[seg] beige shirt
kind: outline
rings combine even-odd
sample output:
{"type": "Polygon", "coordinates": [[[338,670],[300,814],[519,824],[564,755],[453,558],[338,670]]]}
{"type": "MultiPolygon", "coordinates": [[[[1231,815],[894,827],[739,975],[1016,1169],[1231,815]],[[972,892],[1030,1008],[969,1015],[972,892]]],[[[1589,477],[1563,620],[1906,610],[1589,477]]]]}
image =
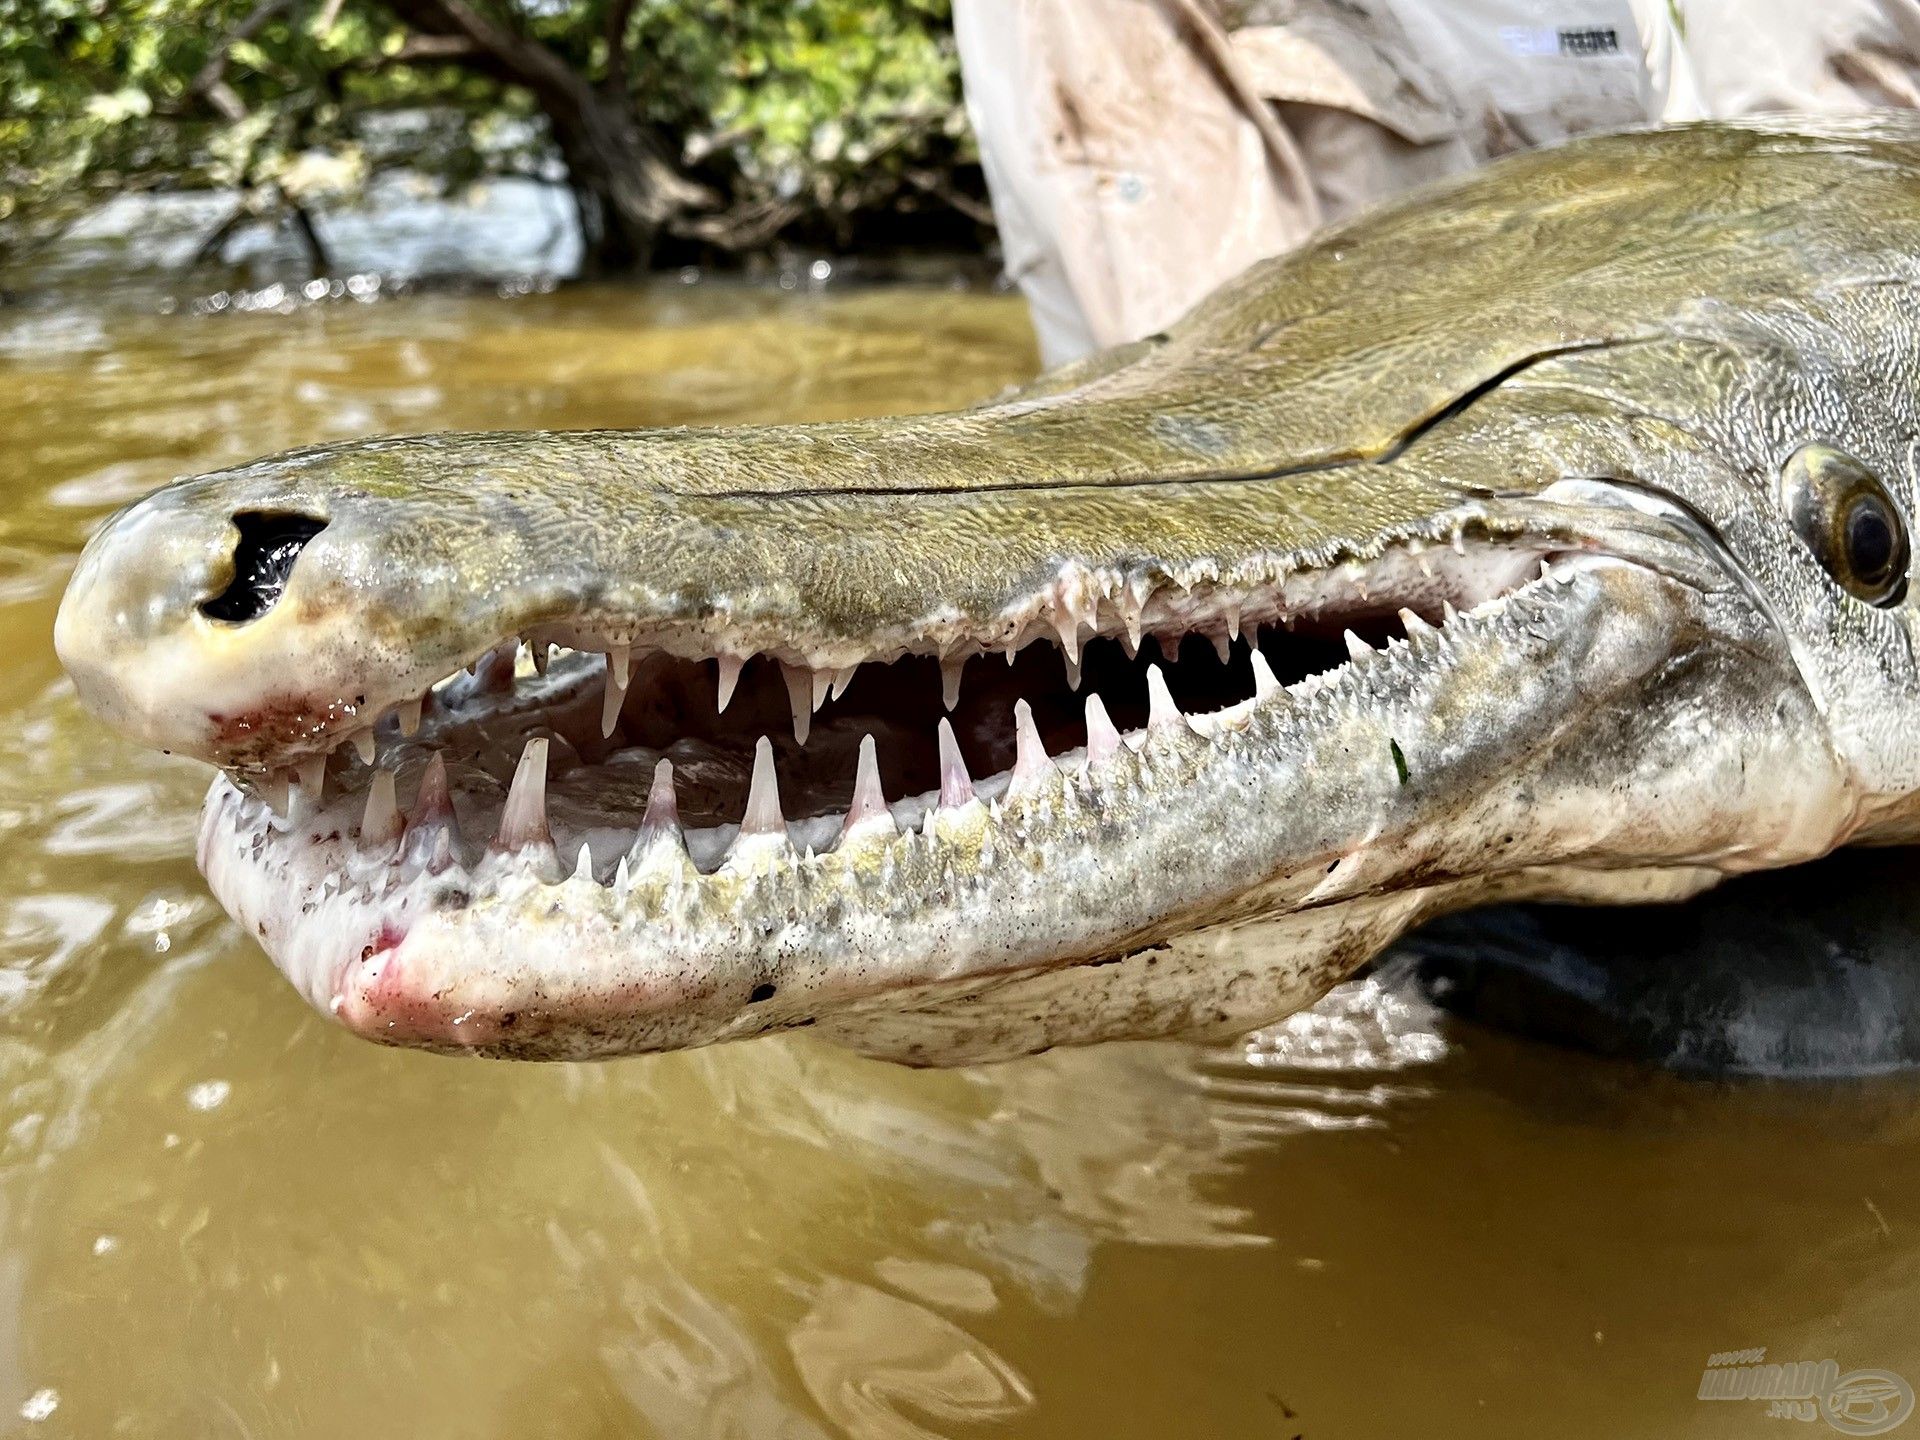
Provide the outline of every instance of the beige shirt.
{"type": "Polygon", "coordinates": [[[1376,200],[1509,152],[1596,130],[1785,106],[1831,110],[1890,101],[1912,86],[1920,43],[1920,0],[1683,0],[1677,16],[1667,0],[954,0],[966,92],[1011,273],[1028,297],[1048,364],[1164,328],[1226,278],[1376,200]]]}
{"type": "Polygon", "coordinates": [[[1677,0],[1691,64],[1712,115],[1723,116],[1789,110],[1832,113],[1876,106],[1910,108],[1920,104],[1920,0],[1677,0]]]}

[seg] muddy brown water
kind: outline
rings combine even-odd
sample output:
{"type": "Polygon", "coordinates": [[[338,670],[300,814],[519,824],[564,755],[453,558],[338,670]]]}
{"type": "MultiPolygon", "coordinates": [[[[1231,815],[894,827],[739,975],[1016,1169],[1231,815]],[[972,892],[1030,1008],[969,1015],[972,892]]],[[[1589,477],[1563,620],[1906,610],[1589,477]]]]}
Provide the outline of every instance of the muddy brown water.
{"type": "Polygon", "coordinates": [[[0,433],[10,490],[0,521],[0,1430],[70,1436],[1743,1436],[1835,1432],[1767,1416],[1767,1402],[1696,1399],[1710,1355],[1740,1349],[1920,1378],[1920,1085],[1906,1081],[1798,1087],[1690,1083],[1437,1019],[1396,992],[1365,984],[1243,1046],[1119,1045],[960,1073],[913,1073],[793,1039],[596,1066],[527,1067],[382,1051],[315,1018],[205,894],[189,858],[203,770],[137,751],[94,730],[58,673],[48,633],[62,579],[87,531],[114,507],[177,474],[316,439],[419,429],[760,421],[938,407],[989,395],[1035,365],[1024,314],[1012,298],[926,288],[819,294],[670,286],[312,304],[289,314],[199,315],[73,306],[0,312],[0,433]]]}

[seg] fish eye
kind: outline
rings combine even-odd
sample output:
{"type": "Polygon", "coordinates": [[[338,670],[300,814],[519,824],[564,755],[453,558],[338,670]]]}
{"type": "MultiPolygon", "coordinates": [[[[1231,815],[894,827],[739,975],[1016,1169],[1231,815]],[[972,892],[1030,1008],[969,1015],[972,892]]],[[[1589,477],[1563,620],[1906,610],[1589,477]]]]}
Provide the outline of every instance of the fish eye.
{"type": "Polygon", "coordinates": [[[1825,444],[1802,445],[1786,462],[1781,471],[1781,499],[1796,532],[1836,583],[1860,600],[1883,607],[1900,603],[1906,596],[1910,551],[1904,517],[1879,479],[1860,461],[1825,444]]]}
{"type": "Polygon", "coordinates": [[[300,552],[326,525],[328,521],[295,513],[250,511],[233,514],[232,523],[239,536],[233,554],[233,574],[223,591],[201,602],[199,611],[211,619],[238,624],[255,620],[269,611],[283,593],[300,552]]]}

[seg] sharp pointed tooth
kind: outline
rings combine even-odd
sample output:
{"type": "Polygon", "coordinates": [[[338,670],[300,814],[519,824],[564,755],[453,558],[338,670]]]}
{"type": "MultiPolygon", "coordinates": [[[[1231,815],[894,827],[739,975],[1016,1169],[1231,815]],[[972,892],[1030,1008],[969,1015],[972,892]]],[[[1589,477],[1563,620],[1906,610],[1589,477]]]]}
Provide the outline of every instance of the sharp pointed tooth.
{"type": "Polygon", "coordinates": [[[1257,652],[1259,646],[1260,624],[1256,622],[1245,626],[1245,632],[1250,649],[1257,652]]]}
{"type": "Polygon", "coordinates": [[[745,664],[744,658],[729,654],[721,654],[716,657],[717,677],[716,708],[718,713],[725,711],[734,693],[745,664]]]}
{"type": "Polygon", "coordinates": [[[1224,664],[1229,661],[1231,653],[1231,637],[1224,629],[1211,634],[1211,639],[1219,661],[1224,664]]]}
{"type": "Polygon", "coordinates": [[[1085,716],[1088,739],[1086,749],[1089,765],[1103,763],[1117,754],[1121,743],[1119,732],[1113,724],[1098,693],[1087,696],[1085,704],[1085,716]]]}
{"type": "Polygon", "coordinates": [[[1009,668],[1013,667],[1018,654],[1018,646],[1010,641],[1004,652],[1006,663],[1009,668]]]}
{"type": "Polygon", "coordinates": [[[1278,693],[1282,688],[1269,663],[1263,653],[1256,649],[1251,652],[1251,662],[1255,685],[1254,698],[1258,701],[1265,700],[1278,693]]]}
{"type": "Polygon", "coordinates": [[[1375,652],[1373,648],[1357,636],[1353,630],[1348,629],[1343,632],[1343,638],[1350,657],[1356,661],[1364,660],[1372,656],[1375,652]]]}
{"type": "Polygon", "coordinates": [[[546,816],[546,781],[549,741],[542,736],[527,741],[517,765],[502,812],[494,845],[497,850],[511,853],[529,846],[551,846],[552,839],[546,816]]]}
{"type": "Polygon", "coordinates": [[[943,657],[940,661],[943,707],[951,713],[957,705],[960,693],[962,677],[968,656],[961,655],[943,657]]]}
{"type": "Polygon", "coordinates": [[[667,759],[663,758],[656,764],[640,829],[643,835],[651,837],[670,831],[677,837],[680,832],[680,826],[672,763],[667,759]]]}
{"type": "Polygon", "coordinates": [[[1149,699],[1149,729],[1178,726],[1184,723],[1184,718],[1174,702],[1160,666],[1150,665],[1147,672],[1149,699]]]}
{"type": "Polygon", "coordinates": [[[1228,609],[1227,624],[1227,633],[1230,641],[1239,639],[1242,615],[1239,604],[1234,604],[1228,609]]]}
{"type": "Polygon", "coordinates": [[[618,721],[627,692],[627,684],[610,663],[604,675],[604,686],[600,728],[603,737],[610,736],[618,721]]]}
{"type": "Polygon", "coordinates": [[[858,669],[858,664],[840,668],[833,672],[830,698],[837,700],[842,696],[855,677],[858,669]]]}
{"type": "Polygon", "coordinates": [[[443,756],[435,752],[422,776],[414,807],[408,817],[403,843],[402,862],[424,867],[435,873],[450,866],[457,843],[457,825],[451,803],[449,786],[443,756]]]}
{"type": "Polygon", "coordinates": [[[789,696],[794,736],[797,744],[804,746],[810,732],[812,709],[812,687],[810,673],[806,668],[790,666],[782,661],[781,666],[789,696]]]}
{"type": "Polygon", "coordinates": [[[324,799],[326,767],[326,755],[312,756],[299,764],[298,771],[298,782],[301,793],[309,803],[317,808],[324,799]]]}
{"type": "Polygon", "coordinates": [[[1079,623],[1077,616],[1062,616],[1055,619],[1055,627],[1061,649],[1068,658],[1070,664],[1077,667],[1080,654],[1079,623]]]}
{"type": "Polygon", "coordinates": [[[545,676],[549,668],[551,656],[551,647],[546,641],[536,642],[530,640],[528,644],[531,651],[534,667],[538,675],[545,676]]]}
{"type": "Polygon", "coordinates": [[[396,801],[394,773],[380,768],[375,773],[369,788],[361,826],[360,843],[363,847],[379,847],[389,845],[400,837],[402,824],[396,801]]]}
{"type": "Polygon", "coordinates": [[[630,683],[631,648],[628,644],[611,646],[608,655],[608,671],[616,677],[623,691],[630,683]]]}
{"type": "Polygon", "coordinates": [[[1417,613],[1408,608],[1402,607],[1398,613],[1406,634],[1410,638],[1432,633],[1433,627],[1417,613]]]}
{"type": "Polygon", "coordinates": [[[595,878],[591,853],[589,844],[583,841],[580,847],[573,879],[593,882],[595,878]]]}
{"type": "Polygon", "coordinates": [[[377,757],[377,747],[375,738],[371,730],[363,730],[355,734],[352,742],[362,763],[371,766],[377,757]]]}
{"type": "Polygon", "coordinates": [[[409,827],[444,817],[451,814],[450,790],[443,755],[436,750],[422,774],[414,806],[408,817],[409,827]]]}
{"type": "Polygon", "coordinates": [[[1039,787],[1043,781],[1051,776],[1053,768],[1043,741],[1034,722],[1029,704],[1023,698],[1015,703],[1016,760],[1009,785],[1009,793],[1023,793],[1039,787]]]}
{"type": "Polygon", "coordinates": [[[1136,628],[1120,638],[1120,643],[1124,652],[1129,659],[1137,658],[1140,648],[1140,638],[1136,628]]]}
{"type": "Polygon", "coordinates": [[[656,764],[642,821],[627,855],[621,862],[626,877],[616,870],[615,889],[623,891],[635,875],[684,879],[694,873],[685,845],[685,838],[680,824],[671,762],[663,758],[656,764]]]}
{"type": "Polygon", "coordinates": [[[1142,612],[1138,606],[1128,605],[1123,610],[1123,618],[1126,631],[1129,656],[1137,654],[1142,638],[1142,612]]]}
{"type": "Polygon", "coordinates": [[[417,734],[420,726],[423,703],[421,699],[417,698],[397,706],[399,729],[402,736],[411,737],[417,734]]]}
{"type": "Polygon", "coordinates": [[[472,668],[478,690],[483,693],[506,693],[512,690],[519,643],[516,638],[495,647],[477,660],[472,668]]]}
{"type": "Polygon", "coordinates": [[[811,710],[816,713],[827,700],[835,672],[825,669],[816,669],[811,672],[811,710]]]}
{"type": "Polygon", "coordinates": [[[945,808],[956,808],[964,805],[973,799],[973,789],[970,777],[958,747],[950,722],[943,717],[938,725],[938,744],[940,767],[940,782],[939,805],[945,808]]]}
{"type": "Polygon", "coordinates": [[[853,797],[843,825],[843,833],[851,832],[858,827],[883,825],[888,834],[894,834],[897,828],[885,798],[878,768],[875,741],[871,735],[866,735],[861,742],[853,797]]]}
{"type": "Polygon", "coordinates": [[[771,741],[763,735],[757,742],[748,799],[739,834],[741,838],[760,835],[786,836],[787,828],[780,804],[771,741]]]}
{"type": "Polygon", "coordinates": [[[297,789],[297,779],[290,771],[275,771],[260,779],[256,784],[259,797],[275,815],[284,818],[290,813],[292,801],[297,789]]]}
{"type": "Polygon", "coordinates": [[[1063,655],[1063,661],[1069,688],[1077,692],[1082,682],[1082,667],[1078,656],[1063,655]]]}

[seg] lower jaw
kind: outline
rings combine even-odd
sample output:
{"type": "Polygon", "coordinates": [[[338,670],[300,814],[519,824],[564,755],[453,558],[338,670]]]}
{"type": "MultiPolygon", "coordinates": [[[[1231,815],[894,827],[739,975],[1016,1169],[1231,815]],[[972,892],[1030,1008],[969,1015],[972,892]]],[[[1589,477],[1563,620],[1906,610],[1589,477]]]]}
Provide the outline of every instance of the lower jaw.
{"type": "MultiPolygon", "coordinates": [[[[670,1050],[791,1031],[812,1034],[874,1057],[923,1066],[999,1061],[1056,1046],[1123,1038],[1222,1036],[1254,1028],[1310,1004],[1367,960],[1432,902],[1421,889],[1363,896],[1251,921],[1196,916],[1123,935],[1096,905],[1044,904],[1044,942],[1023,948],[1017,937],[1036,916],[1009,925],[993,886],[952,884],[952,855],[975,855],[992,819],[978,808],[930,828],[912,855],[865,890],[865,924],[807,935],[808,896],[785,896],[793,912],[774,938],[798,942],[794,954],[745,950],[735,925],[702,926],[700,893],[715,880],[683,872],[642,874],[627,897],[580,876],[551,885],[515,871],[491,885],[485,898],[446,911],[433,878],[422,876],[373,903],[317,886],[287,924],[287,885],[244,857],[245,797],[220,781],[209,796],[200,857],[217,896],[257,936],[312,1006],[366,1039],[413,1048],[531,1060],[588,1060],[670,1050]],[[944,868],[945,908],[889,917],[873,899],[889,879],[916,891],[944,868]],[[474,953],[513,957],[475,965],[474,953]]],[[[787,888],[765,874],[719,877],[731,896],[705,895],[706,909],[767,914],[766,891],[787,888]]],[[[1317,860],[1279,883],[1302,889],[1324,872],[1317,860]]],[[[1082,850],[1083,869],[1117,869],[1082,850]]],[[[1048,887],[1062,893],[1074,883],[1054,875],[1048,887]]]]}

